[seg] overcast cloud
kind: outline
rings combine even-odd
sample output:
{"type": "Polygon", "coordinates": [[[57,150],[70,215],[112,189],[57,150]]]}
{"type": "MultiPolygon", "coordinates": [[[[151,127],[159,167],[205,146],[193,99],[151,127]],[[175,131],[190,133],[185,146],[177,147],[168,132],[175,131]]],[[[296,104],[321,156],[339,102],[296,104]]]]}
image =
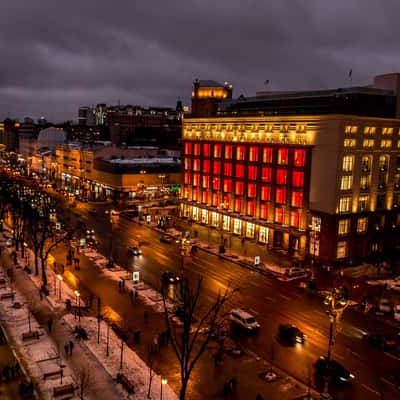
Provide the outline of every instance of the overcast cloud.
{"type": "Polygon", "coordinates": [[[193,78],[229,81],[234,85],[234,96],[242,95],[250,96],[265,88],[264,81],[270,79],[269,89],[312,89],[371,83],[375,74],[400,71],[399,30],[400,0],[273,0],[75,0],[0,0],[0,119],[9,116],[16,118],[44,116],[53,121],[76,119],[78,106],[100,103],[174,106],[179,95],[189,105],[193,78]],[[352,83],[347,75],[351,67],[353,71],[352,83]]]}

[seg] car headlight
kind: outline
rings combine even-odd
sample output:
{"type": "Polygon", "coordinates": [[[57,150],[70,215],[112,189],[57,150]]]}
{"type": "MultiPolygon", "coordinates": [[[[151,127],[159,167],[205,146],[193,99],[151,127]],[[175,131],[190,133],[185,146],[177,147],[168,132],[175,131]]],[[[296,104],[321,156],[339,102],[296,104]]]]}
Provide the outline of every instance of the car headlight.
{"type": "Polygon", "coordinates": [[[352,374],[349,374],[349,376],[352,380],[353,379],[356,377],[352,374]]]}

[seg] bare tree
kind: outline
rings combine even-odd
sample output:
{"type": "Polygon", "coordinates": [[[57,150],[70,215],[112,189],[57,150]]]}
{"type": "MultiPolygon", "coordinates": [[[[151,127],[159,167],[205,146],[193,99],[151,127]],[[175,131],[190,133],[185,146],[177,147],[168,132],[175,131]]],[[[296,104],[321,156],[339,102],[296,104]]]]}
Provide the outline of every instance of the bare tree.
{"type": "Polygon", "coordinates": [[[85,395],[87,394],[92,383],[92,378],[90,373],[90,369],[87,367],[82,367],[78,372],[78,376],[77,376],[79,388],[79,396],[80,400],[83,400],[85,395]]]}
{"type": "Polygon", "coordinates": [[[211,304],[205,305],[201,304],[202,281],[201,277],[193,287],[187,279],[182,279],[180,315],[183,325],[178,328],[173,321],[175,314],[167,305],[165,289],[162,290],[165,320],[169,337],[174,351],[180,365],[181,385],[179,397],[182,400],[186,399],[186,393],[189,380],[194,367],[205,350],[207,345],[216,332],[218,327],[219,320],[224,305],[238,289],[230,290],[229,288],[223,293],[219,292],[215,300],[211,304]]]}

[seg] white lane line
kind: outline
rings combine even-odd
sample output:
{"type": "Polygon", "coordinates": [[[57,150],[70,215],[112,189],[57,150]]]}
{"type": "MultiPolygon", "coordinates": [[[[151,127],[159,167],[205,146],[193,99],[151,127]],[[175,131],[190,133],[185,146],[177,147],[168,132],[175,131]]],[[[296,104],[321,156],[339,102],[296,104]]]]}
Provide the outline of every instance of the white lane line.
{"type": "Polygon", "coordinates": [[[276,301],[274,300],[276,299],[266,296],[264,298],[269,301],[274,302],[276,301]]]}
{"type": "Polygon", "coordinates": [[[387,352],[384,352],[385,355],[392,358],[396,360],[400,360],[400,358],[399,358],[392,354],[387,352]]]}
{"type": "Polygon", "coordinates": [[[350,349],[350,353],[359,358],[361,356],[359,354],[351,350],[350,349]]]}
{"type": "Polygon", "coordinates": [[[258,315],[260,313],[255,310],[251,308],[248,309],[254,314],[258,315]]]}
{"type": "Polygon", "coordinates": [[[377,395],[380,395],[380,393],[374,389],[365,384],[363,384],[359,385],[371,392],[377,395]]]}
{"type": "Polygon", "coordinates": [[[396,385],[392,382],[391,382],[385,378],[381,377],[380,379],[387,384],[392,385],[390,386],[396,387],[396,385]]]}
{"type": "Polygon", "coordinates": [[[286,300],[291,300],[291,298],[287,296],[280,294],[280,298],[281,297],[286,300]]]}

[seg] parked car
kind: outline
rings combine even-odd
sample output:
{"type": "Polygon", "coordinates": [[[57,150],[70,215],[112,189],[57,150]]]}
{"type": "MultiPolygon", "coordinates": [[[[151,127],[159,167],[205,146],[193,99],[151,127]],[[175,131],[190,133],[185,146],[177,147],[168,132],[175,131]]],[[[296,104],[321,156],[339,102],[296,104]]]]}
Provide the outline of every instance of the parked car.
{"type": "Polygon", "coordinates": [[[390,313],[391,311],[391,304],[388,299],[382,298],[384,299],[380,299],[378,306],[378,310],[381,312],[386,313],[390,313]]]}
{"type": "Polygon", "coordinates": [[[282,341],[291,344],[300,343],[304,343],[307,337],[297,326],[289,324],[284,324],[286,325],[280,325],[278,331],[278,338],[282,341]]]}
{"type": "Polygon", "coordinates": [[[168,236],[164,235],[160,237],[160,241],[164,243],[170,244],[172,243],[172,239],[168,236]]]}
{"type": "Polygon", "coordinates": [[[304,269],[296,267],[285,268],[285,275],[290,278],[293,277],[301,276],[305,275],[305,273],[304,269]]]}
{"type": "Polygon", "coordinates": [[[180,277],[178,275],[171,271],[165,271],[162,275],[162,282],[166,284],[176,284],[180,281],[180,277]]]}
{"type": "Polygon", "coordinates": [[[393,310],[394,314],[394,318],[396,321],[400,321],[400,305],[395,305],[393,310]]]}
{"type": "Polygon", "coordinates": [[[97,214],[97,210],[92,208],[90,209],[89,209],[88,213],[91,215],[96,216],[97,214]]]}
{"type": "Polygon", "coordinates": [[[135,246],[129,246],[128,249],[128,253],[129,253],[135,256],[138,256],[142,254],[141,249],[140,251],[139,247],[135,246]]]}
{"type": "Polygon", "coordinates": [[[255,319],[252,315],[241,309],[233,309],[230,313],[230,318],[232,322],[244,328],[249,331],[253,331],[257,330],[260,326],[260,325],[255,319]]]}
{"type": "MultiPolygon", "coordinates": [[[[345,367],[335,360],[330,360],[329,365],[329,373],[333,382],[341,384],[351,384],[355,376],[349,372],[345,367]]],[[[317,378],[323,379],[326,374],[326,370],[328,366],[328,361],[323,355],[314,362],[315,374],[317,378]]]]}
{"type": "Polygon", "coordinates": [[[384,335],[376,333],[370,333],[365,335],[364,336],[364,337],[368,343],[376,347],[378,347],[384,349],[388,349],[392,348],[396,346],[396,343],[391,336],[387,335],[384,335]]]}

